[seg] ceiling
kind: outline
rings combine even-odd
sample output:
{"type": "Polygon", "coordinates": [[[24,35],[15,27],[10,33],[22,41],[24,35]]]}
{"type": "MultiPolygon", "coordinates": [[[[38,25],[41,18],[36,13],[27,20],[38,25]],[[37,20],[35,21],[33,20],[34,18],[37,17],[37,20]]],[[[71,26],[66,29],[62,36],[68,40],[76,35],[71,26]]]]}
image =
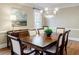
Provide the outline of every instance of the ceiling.
{"type": "Polygon", "coordinates": [[[52,8],[57,8],[55,7],[60,8],[64,8],[76,6],[79,6],[79,3],[23,3],[19,4],[22,5],[31,7],[35,8],[44,9],[45,7],[52,8]]]}

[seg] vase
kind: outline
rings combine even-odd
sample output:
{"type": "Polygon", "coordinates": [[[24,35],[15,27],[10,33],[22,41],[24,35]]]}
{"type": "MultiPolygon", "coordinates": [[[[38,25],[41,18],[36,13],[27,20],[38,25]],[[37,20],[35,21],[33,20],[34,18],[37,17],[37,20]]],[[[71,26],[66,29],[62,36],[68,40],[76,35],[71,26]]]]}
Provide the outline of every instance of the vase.
{"type": "Polygon", "coordinates": [[[47,37],[50,37],[51,35],[52,34],[47,34],[47,37]]]}

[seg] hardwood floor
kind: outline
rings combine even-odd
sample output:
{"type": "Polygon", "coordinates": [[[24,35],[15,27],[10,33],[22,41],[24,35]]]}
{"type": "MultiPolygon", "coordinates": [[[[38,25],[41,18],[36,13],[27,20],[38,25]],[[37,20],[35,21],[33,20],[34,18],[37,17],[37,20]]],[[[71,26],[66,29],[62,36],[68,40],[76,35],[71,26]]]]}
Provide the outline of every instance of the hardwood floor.
{"type": "MultiPolygon", "coordinates": [[[[69,41],[68,46],[68,54],[66,55],[79,55],[79,42],[77,41],[69,41]]],[[[10,50],[9,48],[2,48],[4,49],[0,49],[0,55],[11,55],[10,50]]]]}
{"type": "Polygon", "coordinates": [[[70,41],[68,45],[68,55],[79,55],[79,41],[70,41]]]}
{"type": "Polygon", "coordinates": [[[0,49],[0,55],[11,55],[10,50],[9,48],[4,48],[0,49]]]}

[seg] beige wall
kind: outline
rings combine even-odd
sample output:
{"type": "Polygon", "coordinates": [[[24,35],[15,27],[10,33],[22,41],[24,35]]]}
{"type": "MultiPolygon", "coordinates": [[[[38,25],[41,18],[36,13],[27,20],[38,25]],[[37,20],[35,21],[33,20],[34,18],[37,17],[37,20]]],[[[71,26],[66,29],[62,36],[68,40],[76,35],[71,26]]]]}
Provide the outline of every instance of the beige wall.
{"type": "Polygon", "coordinates": [[[65,27],[67,29],[71,29],[71,33],[70,36],[72,37],[79,38],[79,7],[78,6],[76,7],[71,7],[60,9],[57,13],[57,14],[54,18],[48,19],[44,19],[45,22],[49,22],[47,23],[43,24],[45,25],[48,25],[54,27],[65,27]]]}
{"type": "Polygon", "coordinates": [[[0,4],[0,48],[2,48],[6,46],[5,42],[6,44],[6,38],[7,40],[6,35],[6,31],[12,30],[11,22],[10,17],[11,13],[11,9],[15,8],[24,12],[27,14],[27,26],[16,27],[13,29],[22,29],[31,28],[29,29],[34,28],[34,23],[33,10],[31,7],[28,7],[17,4],[0,4]]]}
{"type": "Polygon", "coordinates": [[[0,29],[1,27],[0,31],[6,30],[4,31],[12,29],[11,24],[10,16],[11,14],[11,9],[15,8],[24,12],[27,14],[27,26],[15,27],[15,29],[22,28],[33,28],[34,26],[34,22],[33,13],[33,9],[30,7],[23,6],[16,4],[0,4],[0,29]]]}

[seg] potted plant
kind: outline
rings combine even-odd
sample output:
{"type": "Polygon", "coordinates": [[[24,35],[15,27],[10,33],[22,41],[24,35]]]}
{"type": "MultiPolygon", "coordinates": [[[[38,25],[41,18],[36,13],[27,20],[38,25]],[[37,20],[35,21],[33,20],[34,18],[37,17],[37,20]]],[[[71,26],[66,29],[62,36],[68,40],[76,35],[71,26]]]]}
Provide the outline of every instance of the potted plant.
{"type": "Polygon", "coordinates": [[[52,29],[50,29],[49,27],[44,31],[48,38],[49,37],[51,37],[49,36],[53,33],[52,29]]]}

